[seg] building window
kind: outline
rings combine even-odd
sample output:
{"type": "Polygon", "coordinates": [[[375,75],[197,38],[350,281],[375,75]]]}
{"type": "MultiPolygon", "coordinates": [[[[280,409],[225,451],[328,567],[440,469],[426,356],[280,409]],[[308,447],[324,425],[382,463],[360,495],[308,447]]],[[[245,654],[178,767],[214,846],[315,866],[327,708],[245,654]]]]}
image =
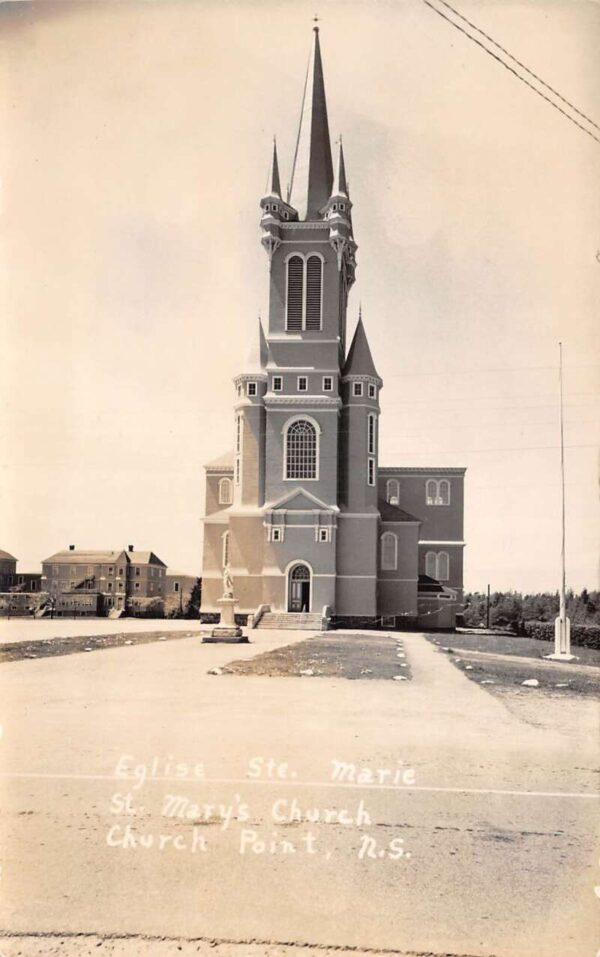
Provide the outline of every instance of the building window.
{"type": "Polygon", "coordinates": [[[450,482],[447,480],[441,480],[438,484],[438,500],[437,504],[442,505],[450,505],[450,482]]]}
{"type": "Polygon", "coordinates": [[[304,420],[297,420],[289,426],[286,433],[285,452],[285,479],[317,479],[317,435],[315,427],[309,422],[304,420]]]}
{"type": "Polygon", "coordinates": [[[324,528],[319,528],[318,533],[318,541],[321,543],[325,543],[331,541],[330,530],[327,526],[324,528]]]}
{"type": "Polygon", "coordinates": [[[449,558],[448,553],[444,552],[436,553],[430,550],[425,557],[425,571],[426,575],[441,582],[449,580],[449,558]]]}
{"type": "Polygon", "coordinates": [[[293,256],[288,260],[287,277],[287,305],[286,328],[289,331],[301,331],[303,327],[303,295],[304,273],[304,260],[299,256],[293,256]]]}
{"type": "Polygon", "coordinates": [[[307,376],[299,376],[297,381],[298,391],[307,391],[308,385],[307,376]]]}
{"type": "Polygon", "coordinates": [[[173,590],[175,593],[179,592],[180,588],[180,585],[177,581],[173,583],[173,590]]]}
{"type": "Polygon", "coordinates": [[[229,566],[229,531],[223,532],[222,541],[222,567],[229,566]]]}
{"type": "Polygon", "coordinates": [[[323,379],[323,391],[333,391],[333,378],[330,376],[324,376],[323,379]]]}
{"type": "Polygon", "coordinates": [[[374,456],[375,452],[375,416],[371,414],[368,417],[368,453],[374,456]]]}
{"type": "Polygon", "coordinates": [[[372,458],[368,458],[368,486],[375,486],[375,460],[372,458]]]}
{"type": "Polygon", "coordinates": [[[87,570],[87,574],[88,576],[92,576],[94,571],[93,566],[88,566],[87,570]]]}
{"type": "Polygon", "coordinates": [[[140,576],[141,572],[140,568],[136,566],[135,571],[135,576],[138,577],[140,576]]]}
{"type": "Polygon", "coordinates": [[[119,567],[118,571],[118,575],[123,577],[124,571],[123,567],[119,567]]]}
{"type": "Polygon", "coordinates": [[[390,571],[397,569],[397,537],[394,533],[386,532],[381,537],[381,569],[390,571]]]}
{"type": "Polygon", "coordinates": [[[386,491],[386,496],[388,503],[395,505],[399,505],[400,491],[398,480],[394,479],[387,480],[386,491]]]}
{"type": "Polygon", "coordinates": [[[139,582],[135,582],[134,586],[135,590],[139,590],[140,588],[140,582],[138,581],[139,582]]]}
{"type": "Polygon", "coordinates": [[[368,387],[368,394],[369,398],[373,399],[376,398],[376,388],[374,384],[369,384],[368,387]]]}
{"type": "Polygon", "coordinates": [[[274,376],[272,382],[272,387],[274,392],[282,392],[282,376],[274,376]]]}
{"type": "Polygon", "coordinates": [[[236,485],[240,485],[241,469],[240,460],[238,456],[235,463],[235,479],[236,485]]]}
{"type": "Polygon", "coordinates": [[[322,272],[323,266],[321,258],[316,255],[309,255],[306,261],[299,255],[294,255],[288,260],[287,269],[287,304],[286,327],[288,331],[321,330],[322,294],[322,272]]]}
{"type": "Polygon", "coordinates": [[[447,552],[440,552],[437,556],[437,571],[436,578],[440,581],[449,581],[449,557],[447,552]]]}
{"type": "Polygon", "coordinates": [[[283,542],[283,531],[281,527],[271,527],[271,542],[283,542]]]}
{"type": "Polygon", "coordinates": [[[232,502],[232,484],[230,478],[222,478],[219,482],[219,504],[226,505],[230,505],[232,502]]]}
{"type": "Polygon", "coordinates": [[[110,582],[107,583],[107,587],[109,591],[111,591],[113,587],[113,582],[108,581],[110,582]]]}
{"type": "Polygon", "coordinates": [[[57,577],[59,573],[59,569],[57,565],[53,566],[52,567],[52,573],[54,577],[57,577]]]}
{"type": "Polygon", "coordinates": [[[114,571],[114,567],[110,566],[108,569],[108,573],[109,575],[113,575],[114,571]]]}
{"type": "Polygon", "coordinates": [[[240,414],[236,418],[236,452],[240,453],[241,449],[242,431],[242,418],[240,414]]]}
{"type": "Polygon", "coordinates": [[[36,591],[37,584],[35,580],[32,580],[30,584],[31,587],[31,591],[36,591]]]}
{"type": "Polygon", "coordinates": [[[317,256],[313,255],[308,258],[306,266],[306,317],[305,328],[308,330],[320,330],[321,326],[322,270],[322,260],[317,256]]]}
{"type": "Polygon", "coordinates": [[[253,397],[257,395],[257,386],[256,382],[247,382],[247,396],[253,397]]]}
{"type": "Polygon", "coordinates": [[[362,397],[363,393],[363,386],[362,382],[353,382],[353,397],[362,397]]]}
{"type": "Polygon", "coordinates": [[[450,482],[447,480],[438,480],[429,479],[426,484],[426,505],[447,506],[450,504],[450,482]]]}

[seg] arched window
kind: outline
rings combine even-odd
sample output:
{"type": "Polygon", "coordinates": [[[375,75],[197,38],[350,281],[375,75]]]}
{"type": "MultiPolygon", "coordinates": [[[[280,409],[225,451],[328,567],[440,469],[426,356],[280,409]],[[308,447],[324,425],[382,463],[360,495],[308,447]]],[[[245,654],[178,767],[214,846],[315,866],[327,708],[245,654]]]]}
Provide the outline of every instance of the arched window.
{"type": "Polygon", "coordinates": [[[225,568],[225,566],[229,565],[229,531],[225,531],[222,536],[222,567],[225,568]]]}
{"type": "Polygon", "coordinates": [[[428,480],[426,484],[426,501],[427,505],[435,505],[437,502],[437,482],[434,480],[428,480]]]}
{"type": "Polygon", "coordinates": [[[381,537],[381,566],[382,570],[396,570],[397,566],[397,538],[395,534],[390,532],[385,532],[381,537]]]}
{"type": "Polygon", "coordinates": [[[395,505],[398,505],[400,496],[399,488],[399,484],[398,480],[394,479],[387,480],[387,495],[386,495],[388,503],[395,505]]]}
{"type": "Polygon", "coordinates": [[[368,427],[367,431],[368,443],[368,454],[375,454],[376,438],[375,416],[372,414],[368,414],[368,427]]]}
{"type": "Polygon", "coordinates": [[[322,281],[323,265],[321,257],[315,254],[309,255],[305,262],[302,256],[296,254],[291,256],[287,263],[286,326],[286,331],[321,330],[322,300],[322,281]]]}
{"type": "Polygon", "coordinates": [[[438,489],[437,504],[442,505],[450,505],[450,482],[447,480],[441,480],[438,484],[438,489]]]}
{"type": "Polygon", "coordinates": [[[306,321],[305,326],[307,330],[320,330],[321,326],[321,306],[322,284],[322,262],[319,257],[314,255],[308,257],[306,268],[306,321]]]}
{"type": "Polygon", "coordinates": [[[226,505],[232,504],[232,484],[230,478],[222,478],[219,482],[219,504],[226,505]]]}
{"type": "Polygon", "coordinates": [[[299,256],[293,256],[288,260],[287,279],[287,307],[286,328],[290,331],[298,331],[302,330],[303,324],[303,296],[304,274],[304,260],[299,256]]]}
{"type": "Polygon", "coordinates": [[[426,553],[425,560],[425,574],[430,577],[434,579],[437,577],[437,564],[436,560],[437,558],[436,553],[431,551],[426,553]]]}
{"type": "Polygon", "coordinates": [[[317,479],[317,432],[311,422],[304,420],[298,420],[291,423],[286,432],[285,451],[285,479],[317,479]]]}
{"type": "Polygon", "coordinates": [[[449,581],[449,555],[445,552],[440,552],[437,556],[437,572],[436,577],[438,581],[449,581]]]}

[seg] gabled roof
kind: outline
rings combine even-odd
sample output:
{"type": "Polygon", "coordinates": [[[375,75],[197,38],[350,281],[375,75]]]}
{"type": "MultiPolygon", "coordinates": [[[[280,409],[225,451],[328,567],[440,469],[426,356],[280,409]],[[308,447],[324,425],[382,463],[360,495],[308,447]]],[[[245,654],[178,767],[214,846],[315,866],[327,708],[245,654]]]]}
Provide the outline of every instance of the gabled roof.
{"type": "Polygon", "coordinates": [[[301,116],[292,172],[291,187],[289,202],[298,212],[300,220],[320,220],[320,211],[330,198],[333,179],[333,169],[318,27],[314,27],[313,40],[305,84],[301,116]]]}
{"type": "Polygon", "coordinates": [[[408,512],[398,506],[391,504],[383,499],[379,499],[378,503],[378,507],[381,517],[382,522],[400,523],[401,522],[417,522],[422,525],[422,520],[408,512]]]}
{"type": "Polygon", "coordinates": [[[343,370],[343,376],[354,375],[365,375],[379,378],[378,374],[375,368],[361,317],[359,319],[343,370]]]}
{"type": "Polygon", "coordinates": [[[14,556],[7,552],[3,550],[0,550],[0,561],[17,561],[17,560],[14,556]]]}
{"type": "Polygon", "coordinates": [[[43,560],[44,563],[65,564],[88,564],[117,563],[120,561],[128,561],[127,552],[123,549],[119,550],[63,550],[43,560]]]}
{"type": "Polygon", "coordinates": [[[167,568],[166,564],[151,551],[137,551],[135,550],[127,553],[127,557],[130,562],[135,565],[148,564],[159,565],[167,568]]]}
{"type": "Polygon", "coordinates": [[[299,487],[292,490],[280,499],[275,502],[268,505],[267,508],[271,510],[291,510],[314,511],[316,507],[320,510],[333,511],[338,511],[338,507],[328,505],[309,492],[299,487]]]}
{"type": "Polygon", "coordinates": [[[233,451],[229,449],[229,451],[214,459],[205,465],[205,469],[216,471],[221,471],[225,472],[229,471],[233,471],[233,462],[234,458],[233,451]]]}

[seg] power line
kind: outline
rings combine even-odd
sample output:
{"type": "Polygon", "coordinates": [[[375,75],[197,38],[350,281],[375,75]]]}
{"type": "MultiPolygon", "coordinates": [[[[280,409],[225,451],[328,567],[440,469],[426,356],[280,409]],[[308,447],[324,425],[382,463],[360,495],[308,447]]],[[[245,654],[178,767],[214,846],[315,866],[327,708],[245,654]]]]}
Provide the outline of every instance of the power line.
{"type": "Polygon", "coordinates": [[[522,76],[512,67],[475,37],[465,30],[458,24],[433,5],[429,0],[422,1],[441,17],[449,23],[501,64],[511,73],[575,125],[598,143],[600,144],[600,139],[593,133],[576,120],[566,112],[552,100],[526,79],[522,76]]]}
{"type": "Polygon", "coordinates": [[[577,108],[524,64],[498,43],[493,38],[478,27],[448,3],[444,0],[437,0],[442,4],[453,12],[457,16],[484,37],[516,63],[543,86],[575,112],[593,126],[600,131],[600,126],[584,113],[577,108]]]}

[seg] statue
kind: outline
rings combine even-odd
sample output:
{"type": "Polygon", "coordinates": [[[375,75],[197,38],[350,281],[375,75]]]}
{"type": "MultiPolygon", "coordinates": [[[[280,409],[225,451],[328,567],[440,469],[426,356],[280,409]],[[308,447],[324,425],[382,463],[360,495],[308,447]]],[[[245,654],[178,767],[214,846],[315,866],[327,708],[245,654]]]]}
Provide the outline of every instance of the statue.
{"type": "Polygon", "coordinates": [[[230,569],[228,564],[226,564],[223,569],[223,583],[224,589],[222,598],[233,598],[233,581],[230,569]]]}

